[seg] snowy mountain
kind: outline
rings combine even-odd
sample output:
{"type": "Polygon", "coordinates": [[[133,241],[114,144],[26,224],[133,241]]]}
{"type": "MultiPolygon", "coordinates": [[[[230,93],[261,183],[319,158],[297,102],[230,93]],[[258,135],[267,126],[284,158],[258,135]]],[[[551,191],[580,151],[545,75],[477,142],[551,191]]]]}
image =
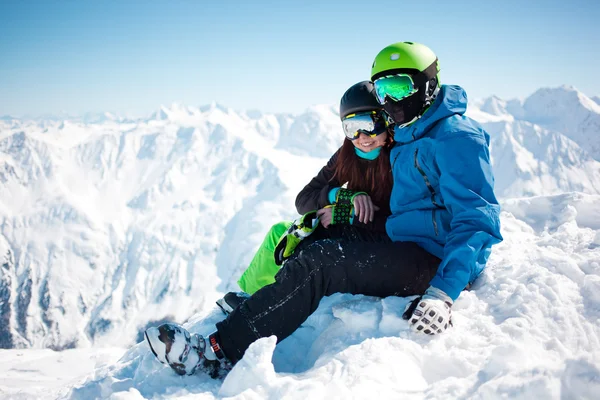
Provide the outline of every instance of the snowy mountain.
{"type": "Polygon", "coordinates": [[[546,129],[557,132],[568,137],[576,143],[596,160],[600,162],[600,106],[595,98],[591,98],[570,86],[540,89],[523,101],[515,99],[506,101],[493,97],[483,100],[476,101],[472,104],[485,113],[506,119],[526,121],[546,129]]]}
{"type": "Polygon", "coordinates": [[[499,98],[496,96],[492,96],[488,98],[479,101],[476,107],[481,111],[493,115],[504,117],[509,120],[516,119],[523,119],[523,110],[521,102],[515,99],[507,101],[499,98]]]}
{"type": "Polygon", "coordinates": [[[554,89],[540,89],[526,100],[523,106],[527,120],[542,126],[564,133],[590,153],[596,160],[600,160],[600,105],[572,87],[563,87],[554,89]]]}
{"type": "Polygon", "coordinates": [[[284,130],[277,148],[285,149],[293,153],[306,156],[310,155],[323,158],[328,158],[333,154],[330,149],[337,149],[340,145],[340,121],[338,115],[338,110],[332,106],[313,106],[307,110],[307,112],[295,119],[290,125],[288,130],[284,130]],[[331,135],[332,132],[338,132],[338,134],[331,135]]]}
{"type": "MultiPolygon", "coordinates": [[[[298,115],[237,112],[215,103],[199,108],[176,104],[161,107],[147,118],[126,118],[110,114],[88,115],[81,118],[29,120],[6,118],[0,120],[0,310],[4,323],[0,325],[0,347],[66,348],[134,343],[141,329],[157,320],[170,319],[182,322],[199,310],[205,310],[221,292],[236,288],[236,280],[272,223],[295,217],[294,197],[343,141],[334,106],[315,106],[298,115]]],[[[553,104],[541,90],[523,102],[489,98],[469,110],[470,115],[482,122],[492,137],[492,154],[500,198],[547,195],[575,191],[594,195],[600,193],[600,161],[573,138],[585,137],[577,131],[560,132],[564,120],[545,120],[539,115],[556,109],[577,110],[590,121],[597,121],[597,109],[586,96],[569,88],[559,88],[553,104]],[[534,115],[545,127],[530,122],[534,115]]],[[[587,132],[594,124],[576,124],[587,132]]]]}
{"type": "Polygon", "coordinates": [[[571,191],[578,191],[586,193],[600,193],[600,154],[596,150],[600,144],[600,107],[596,106],[592,100],[574,88],[561,87],[554,89],[541,89],[523,101],[515,99],[506,101],[493,96],[487,99],[475,101],[471,104],[467,114],[481,123],[491,136],[491,149],[496,180],[496,192],[501,198],[512,197],[556,194],[571,191]]]}
{"type": "MultiPolygon", "coordinates": [[[[0,292],[3,318],[7,323],[0,325],[0,347],[47,347],[57,349],[114,342],[133,342],[139,330],[152,320],[166,316],[183,321],[219,290],[235,283],[231,279],[248,261],[254,246],[272,222],[295,215],[290,194],[297,191],[323,163],[321,159],[302,158],[274,148],[287,120],[270,116],[250,119],[219,106],[212,105],[204,109],[163,107],[148,119],[123,123],[110,118],[94,124],[70,121],[15,121],[4,123],[0,132],[0,214],[1,221],[0,252],[4,258],[0,275],[0,292]],[[298,171],[296,165],[305,165],[305,169],[298,171]]],[[[331,153],[336,149],[325,131],[309,143],[331,153]]]]}
{"type": "MultiPolygon", "coordinates": [[[[343,141],[335,106],[315,106],[298,115],[237,112],[215,103],[199,108],[176,104],[161,107],[144,119],[97,113],[75,118],[0,118],[0,348],[76,349],[60,358],[73,371],[93,370],[93,362],[77,363],[75,354],[105,359],[102,348],[131,346],[140,340],[140,330],[163,319],[184,323],[194,331],[205,332],[222,316],[212,304],[224,291],[237,289],[236,281],[273,221],[295,218],[294,197],[343,141]]],[[[505,241],[495,248],[485,273],[473,290],[462,295],[453,308],[455,324],[452,333],[433,338],[413,336],[400,316],[408,298],[379,299],[339,294],[327,298],[303,327],[275,348],[273,337],[257,341],[222,384],[197,376],[180,378],[156,361],[144,343],[133,346],[117,363],[109,363],[72,388],[45,390],[13,384],[39,378],[40,367],[59,357],[44,350],[10,353],[3,359],[11,368],[0,382],[0,394],[10,397],[118,398],[239,397],[249,398],[314,397],[455,398],[459,397],[590,398],[600,389],[596,378],[600,372],[600,297],[600,162],[594,150],[599,134],[593,130],[599,114],[594,102],[573,88],[543,89],[524,100],[485,99],[470,106],[468,114],[482,123],[490,134],[497,192],[503,201],[502,226],[505,241]]],[[[47,367],[48,381],[56,375],[47,367]]]]}
{"type": "Polygon", "coordinates": [[[483,127],[490,133],[493,163],[496,174],[496,191],[502,198],[513,197],[558,194],[568,191],[577,191],[587,193],[600,193],[600,163],[573,141],[566,136],[525,121],[505,120],[494,122],[482,122],[483,127]]]}

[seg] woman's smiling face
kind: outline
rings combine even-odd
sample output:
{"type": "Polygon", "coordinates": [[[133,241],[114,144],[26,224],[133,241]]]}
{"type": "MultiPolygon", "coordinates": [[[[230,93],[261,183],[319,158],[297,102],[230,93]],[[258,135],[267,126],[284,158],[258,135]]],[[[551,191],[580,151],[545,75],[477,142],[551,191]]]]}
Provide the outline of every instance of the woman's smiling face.
{"type": "Polygon", "coordinates": [[[374,137],[371,137],[363,133],[356,139],[352,141],[353,145],[359,149],[364,152],[369,152],[373,150],[382,147],[385,143],[388,135],[387,131],[374,137]]]}

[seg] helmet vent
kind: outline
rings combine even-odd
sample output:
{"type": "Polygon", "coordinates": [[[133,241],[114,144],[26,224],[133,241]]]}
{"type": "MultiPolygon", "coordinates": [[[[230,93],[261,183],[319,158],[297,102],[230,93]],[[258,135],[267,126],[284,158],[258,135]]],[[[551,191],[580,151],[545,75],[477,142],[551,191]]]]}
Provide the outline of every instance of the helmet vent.
{"type": "Polygon", "coordinates": [[[415,43],[413,42],[403,42],[410,45],[413,45],[415,43]]]}

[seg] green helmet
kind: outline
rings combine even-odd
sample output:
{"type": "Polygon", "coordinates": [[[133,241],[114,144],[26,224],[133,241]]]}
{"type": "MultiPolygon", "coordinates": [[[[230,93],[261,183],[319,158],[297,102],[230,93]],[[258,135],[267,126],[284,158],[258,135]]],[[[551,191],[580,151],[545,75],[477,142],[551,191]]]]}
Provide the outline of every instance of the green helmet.
{"type": "Polygon", "coordinates": [[[386,111],[399,126],[406,126],[419,119],[435,99],[440,88],[439,77],[439,67],[438,60],[434,52],[426,46],[418,43],[410,42],[398,42],[386,47],[378,53],[372,65],[371,74],[371,81],[376,82],[379,78],[401,74],[410,75],[418,92],[413,95],[398,101],[387,97],[385,102],[381,99],[386,111]]]}
{"type": "Polygon", "coordinates": [[[386,47],[378,53],[373,63],[371,71],[371,80],[374,81],[382,76],[391,75],[399,73],[407,73],[413,75],[429,70],[427,74],[431,77],[436,76],[439,71],[438,61],[436,56],[431,49],[424,45],[418,43],[408,42],[399,42],[386,47]]]}

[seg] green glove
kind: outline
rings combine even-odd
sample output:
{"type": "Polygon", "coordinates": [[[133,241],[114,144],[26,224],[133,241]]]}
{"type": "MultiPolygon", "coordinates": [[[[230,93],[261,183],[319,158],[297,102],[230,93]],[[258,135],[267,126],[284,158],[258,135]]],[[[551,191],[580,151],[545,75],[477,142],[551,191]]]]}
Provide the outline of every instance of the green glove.
{"type": "Polygon", "coordinates": [[[355,192],[348,189],[340,188],[336,194],[336,199],[335,203],[331,206],[332,210],[332,220],[331,224],[351,224],[354,213],[353,207],[354,209],[353,201],[356,196],[364,194],[366,195],[366,192],[355,192]]]}
{"type": "Polygon", "coordinates": [[[312,234],[319,224],[319,219],[317,215],[317,211],[313,210],[303,215],[292,224],[280,238],[274,252],[275,263],[278,265],[282,265],[284,261],[292,255],[295,249],[302,240],[312,234]]]}
{"type": "Polygon", "coordinates": [[[353,206],[346,204],[336,204],[331,206],[332,210],[332,218],[331,225],[340,224],[350,224],[353,216],[353,206]]]}

